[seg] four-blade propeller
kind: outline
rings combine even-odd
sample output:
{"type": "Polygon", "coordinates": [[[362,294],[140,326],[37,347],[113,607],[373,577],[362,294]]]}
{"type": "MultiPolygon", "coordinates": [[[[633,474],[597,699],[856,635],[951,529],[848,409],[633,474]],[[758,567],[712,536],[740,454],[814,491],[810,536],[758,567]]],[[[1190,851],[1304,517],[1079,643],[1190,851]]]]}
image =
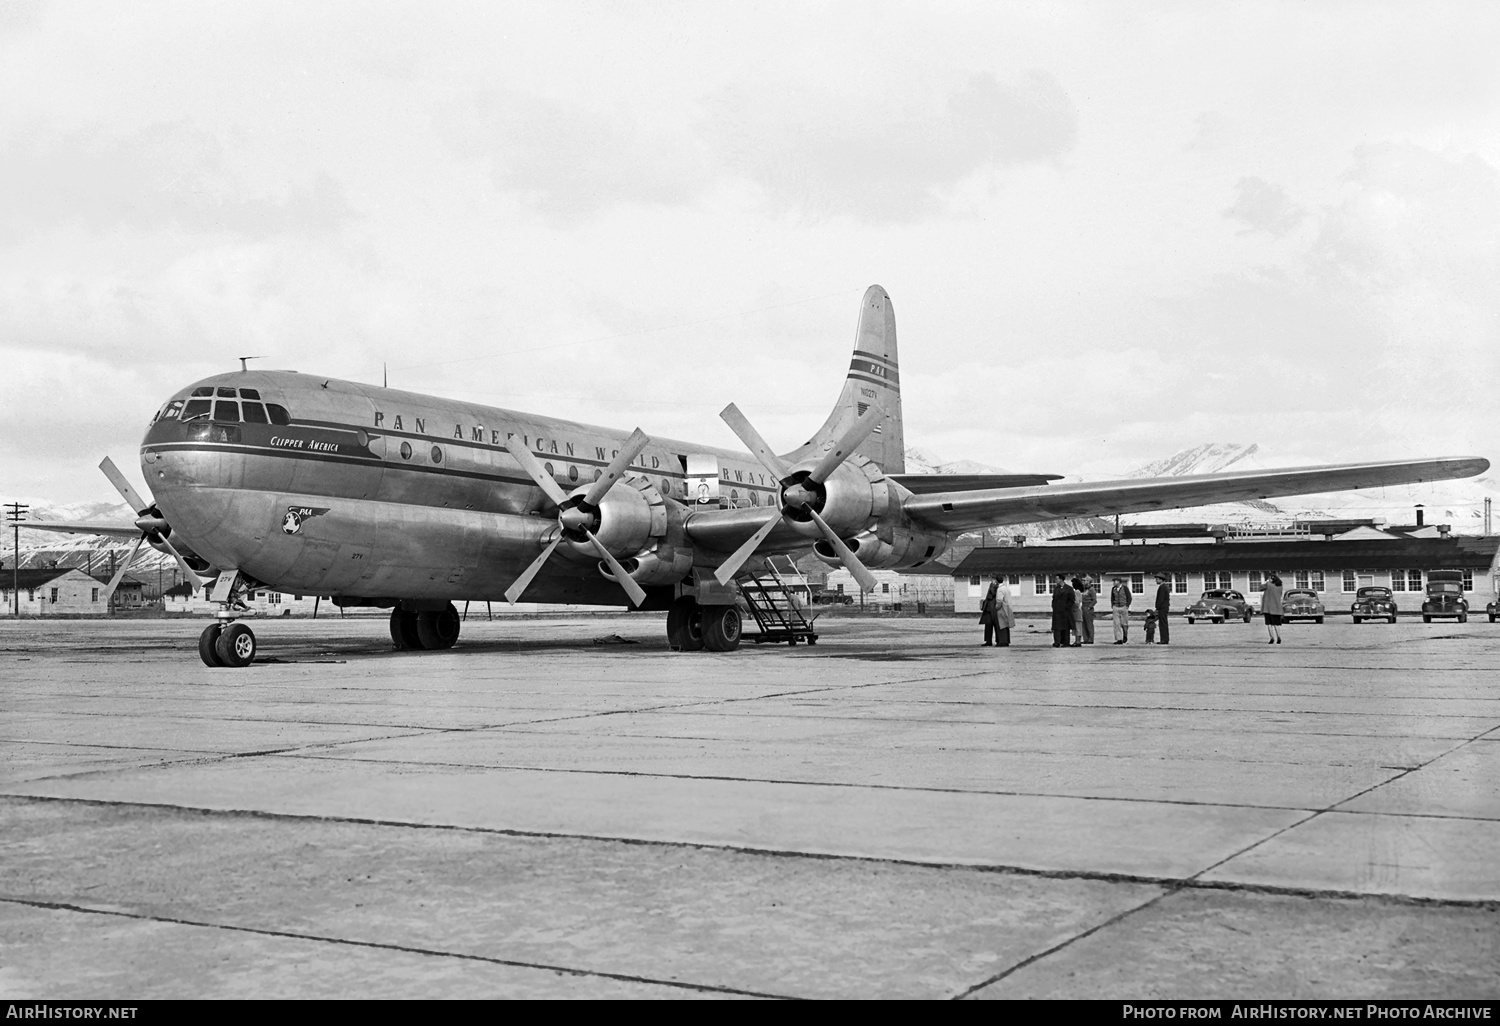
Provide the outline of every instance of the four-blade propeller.
{"type": "Polygon", "coordinates": [[[105,603],[109,602],[124,575],[133,563],[142,544],[148,542],[172,555],[182,570],[185,582],[195,591],[204,582],[167,538],[170,528],[161,512],[154,504],[143,500],[108,456],[104,458],[99,467],[137,516],[134,523],[141,533],[106,588],[105,603]]]}
{"type": "Polygon", "coordinates": [[[637,428],[626,441],[615,458],[596,480],[585,489],[569,495],[562,489],[531,452],[520,445],[507,448],[512,456],[558,508],[558,529],[550,543],[505,592],[508,602],[515,603],[563,540],[581,544],[587,542],[609,567],[614,579],[626,592],[637,607],[645,602],[646,594],[595,534],[601,525],[600,502],[649,443],[650,438],[637,428]]]}
{"type": "Polygon", "coordinates": [[[850,571],[864,591],[873,591],[876,585],[874,577],[818,512],[825,496],[824,483],[874,429],[878,419],[874,412],[858,418],[810,471],[791,472],[732,402],[720,415],[781,486],[782,507],[716,570],[715,576],[721,584],[728,584],[776,526],[784,520],[811,520],[833,548],[843,566],[850,571]]]}

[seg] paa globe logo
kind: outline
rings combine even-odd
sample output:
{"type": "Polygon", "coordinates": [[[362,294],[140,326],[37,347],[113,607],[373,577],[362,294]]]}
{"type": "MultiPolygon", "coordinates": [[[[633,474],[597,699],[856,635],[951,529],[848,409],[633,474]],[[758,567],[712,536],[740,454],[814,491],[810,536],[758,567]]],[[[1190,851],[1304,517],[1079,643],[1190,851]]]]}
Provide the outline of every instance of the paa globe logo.
{"type": "Polygon", "coordinates": [[[282,520],[281,528],[286,535],[296,535],[300,530],[304,521],[313,517],[320,516],[329,512],[329,508],[319,508],[304,506],[288,506],[282,520]]]}

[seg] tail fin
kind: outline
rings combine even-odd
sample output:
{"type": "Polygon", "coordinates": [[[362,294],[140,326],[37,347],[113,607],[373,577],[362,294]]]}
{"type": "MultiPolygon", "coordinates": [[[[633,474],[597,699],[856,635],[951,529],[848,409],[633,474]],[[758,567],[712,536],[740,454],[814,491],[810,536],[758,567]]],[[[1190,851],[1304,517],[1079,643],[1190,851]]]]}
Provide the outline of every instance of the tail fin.
{"type": "Polygon", "coordinates": [[[818,432],[791,457],[803,458],[833,442],[860,416],[869,411],[882,419],[856,451],[878,465],[888,474],[904,474],[904,441],[895,320],[892,302],[882,286],[872,285],[866,290],[862,302],[854,349],[846,381],[834,409],[818,432]]]}

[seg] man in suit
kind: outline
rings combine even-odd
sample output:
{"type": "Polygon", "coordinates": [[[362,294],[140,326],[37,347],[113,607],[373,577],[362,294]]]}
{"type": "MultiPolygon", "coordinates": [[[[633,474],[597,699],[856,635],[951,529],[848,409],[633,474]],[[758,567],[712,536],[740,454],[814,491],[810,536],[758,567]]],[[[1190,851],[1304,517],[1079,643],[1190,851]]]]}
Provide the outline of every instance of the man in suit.
{"type": "Polygon", "coordinates": [[[1052,613],[1053,647],[1070,647],[1070,635],[1073,623],[1074,590],[1067,582],[1066,575],[1058,574],[1055,578],[1054,590],[1052,597],[1052,613]]]}
{"type": "Polygon", "coordinates": [[[1170,606],[1171,591],[1170,574],[1160,573],[1157,576],[1158,584],[1154,607],[1157,613],[1160,644],[1165,645],[1169,644],[1168,615],[1170,606]]]}

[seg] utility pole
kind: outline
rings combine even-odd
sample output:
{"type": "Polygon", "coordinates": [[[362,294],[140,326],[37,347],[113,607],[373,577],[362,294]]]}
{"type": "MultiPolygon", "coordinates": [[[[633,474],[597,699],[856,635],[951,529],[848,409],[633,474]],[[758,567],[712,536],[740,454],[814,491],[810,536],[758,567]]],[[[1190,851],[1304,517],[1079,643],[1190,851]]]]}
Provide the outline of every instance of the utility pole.
{"type": "Polygon", "coordinates": [[[7,513],[7,518],[13,525],[13,533],[15,552],[13,572],[14,617],[19,620],[19,600],[18,577],[20,559],[19,546],[19,527],[25,513],[30,507],[26,504],[13,502],[5,506],[7,513]]]}

